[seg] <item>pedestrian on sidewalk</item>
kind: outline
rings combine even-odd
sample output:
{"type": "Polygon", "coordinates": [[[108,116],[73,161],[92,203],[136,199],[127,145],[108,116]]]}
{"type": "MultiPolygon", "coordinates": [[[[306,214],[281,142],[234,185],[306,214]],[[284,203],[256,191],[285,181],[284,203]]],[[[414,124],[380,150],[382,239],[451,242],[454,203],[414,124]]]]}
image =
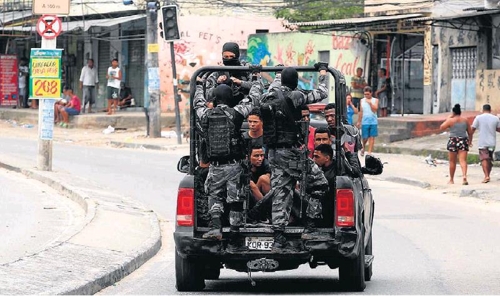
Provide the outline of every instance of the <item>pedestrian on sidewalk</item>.
{"type": "Polygon", "coordinates": [[[19,92],[18,107],[21,108],[28,108],[28,97],[29,97],[27,85],[28,85],[29,69],[28,64],[29,66],[29,61],[28,59],[23,57],[20,61],[19,68],[19,73],[18,84],[19,92]]]}
{"type": "Polygon", "coordinates": [[[463,180],[462,185],[468,185],[467,176],[467,156],[470,146],[472,146],[472,142],[473,134],[471,126],[466,118],[461,116],[461,108],[460,104],[456,104],[452,110],[452,115],[449,116],[441,126],[440,129],[444,131],[448,129],[450,133],[447,145],[447,149],[449,152],[449,167],[450,179],[448,184],[454,184],[454,177],[456,169],[457,159],[458,158],[462,171],[463,180]]]}
{"type": "Polygon", "coordinates": [[[96,100],[96,94],[98,87],[99,83],[98,77],[97,70],[94,65],[94,60],[88,58],[87,65],[82,68],[80,79],[80,88],[83,92],[83,104],[82,113],[85,113],[85,110],[87,103],[89,104],[88,113],[91,113],[91,109],[93,104],[95,104],[96,100]]]}
{"type": "Polygon", "coordinates": [[[351,79],[351,89],[352,99],[353,103],[356,108],[359,108],[359,104],[363,96],[364,87],[368,86],[363,76],[363,69],[359,66],[356,70],[356,75],[354,75],[351,79]]]}
{"type": "Polygon", "coordinates": [[[60,108],[60,114],[63,120],[60,124],[61,127],[68,127],[69,123],[69,116],[79,115],[81,110],[81,103],[79,98],[73,93],[73,89],[72,88],[67,86],[64,90],[65,95],[70,98],[69,104],[65,107],[60,108]]]}
{"type": "Polygon", "coordinates": [[[364,98],[361,100],[359,113],[358,118],[357,127],[361,128],[363,147],[361,150],[361,156],[363,156],[366,148],[366,144],[368,143],[368,154],[372,154],[373,149],[374,147],[375,139],[378,135],[378,120],[377,113],[379,106],[379,100],[372,97],[372,88],[368,86],[364,88],[364,98]]]}
{"type": "Polygon", "coordinates": [[[108,80],[107,87],[108,109],[107,115],[115,114],[115,109],[117,108],[119,100],[120,85],[122,78],[122,73],[118,65],[118,59],[113,59],[111,63],[111,67],[109,67],[107,73],[106,77],[108,80]]]}
{"type": "Polygon", "coordinates": [[[479,154],[485,178],[481,183],[488,183],[490,180],[490,174],[493,166],[492,162],[493,158],[493,154],[495,150],[496,140],[496,132],[500,132],[500,120],[498,117],[491,114],[491,106],[488,104],[483,105],[482,114],[477,116],[474,120],[472,126],[472,133],[473,135],[478,128],[479,134],[478,144],[479,154]]]}
{"type": "Polygon", "coordinates": [[[381,117],[387,117],[388,100],[387,87],[387,73],[386,69],[382,68],[378,70],[378,83],[377,90],[375,93],[375,97],[379,100],[380,116],[381,117]]]}

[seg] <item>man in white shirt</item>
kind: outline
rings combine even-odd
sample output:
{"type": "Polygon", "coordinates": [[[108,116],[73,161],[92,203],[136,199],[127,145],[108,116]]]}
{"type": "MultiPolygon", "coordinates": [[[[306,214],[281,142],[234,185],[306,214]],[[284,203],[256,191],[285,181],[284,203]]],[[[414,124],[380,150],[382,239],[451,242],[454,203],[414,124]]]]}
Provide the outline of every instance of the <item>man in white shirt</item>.
{"type": "Polygon", "coordinates": [[[80,79],[80,89],[83,89],[83,107],[80,113],[85,113],[86,104],[88,103],[89,105],[88,113],[91,113],[92,104],[94,104],[96,100],[96,90],[98,87],[98,75],[97,70],[94,66],[94,60],[89,58],[87,65],[82,68],[80,79]]]}
{"type": "Polygon", "coordinates": [[[493,152],[494,154],[496,143],[496,132],[500,132],[500,120],[498,117],[491,114],[491,107],[488,103],[483,106],[483,113],[475,118],[472,125],[472,129],[473,135],[477,128],[479,131],[478,146],[481,163],[485,177],[482,183],[488,183],[490,180],[490,175],[492,168],[493,152]]]}

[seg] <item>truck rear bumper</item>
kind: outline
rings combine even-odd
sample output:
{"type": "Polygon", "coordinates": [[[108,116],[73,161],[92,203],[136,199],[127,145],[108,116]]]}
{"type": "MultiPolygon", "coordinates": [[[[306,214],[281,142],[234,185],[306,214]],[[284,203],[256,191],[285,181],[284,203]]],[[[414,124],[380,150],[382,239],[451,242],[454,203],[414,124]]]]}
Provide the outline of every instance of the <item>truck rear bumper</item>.
{"type": "Polygon", "coordinates": [[[289,238],[302,246],[300,252],[281,254],[277,254],[266,251],[248,251],[235,254],[226,252],[227,240],[217,241],[193,237],[192,232],[174,232],[174,238],[177,251],[181,257],[198,257],[214,256],[220,259],[224,258],[229,259],[251,259],[260,258],[263,256],[282,257],[300,257],[306,259],[313,255],[328,256],[355,257],[359,254],[356,253],[357,237],[354,230],[352,233],[348,232],[342,235],[336,234],[335,239],[322,241],[303,241],[299,238],[289,238]]]}

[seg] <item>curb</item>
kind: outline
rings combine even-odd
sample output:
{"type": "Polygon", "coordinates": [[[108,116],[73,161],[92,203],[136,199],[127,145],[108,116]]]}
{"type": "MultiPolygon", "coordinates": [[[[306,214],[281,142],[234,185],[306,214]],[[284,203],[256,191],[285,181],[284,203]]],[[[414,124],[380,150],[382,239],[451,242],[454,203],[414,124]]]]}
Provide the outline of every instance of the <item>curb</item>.
{"type": "MultiPolygon", "coordinates": [[[[393,154],[400,154],[426,157],[430,154],[433,159],[448,159],[448,151],[441,150],[425,149],[420,150],[406,147],[377,146],[374,147],[374,152],[380,153],[393,154]]],[[[467,164],[477,164],[481,162],[479,156],[479,154],[469,151],[467,158],[467,164]]],[[[493,167],[500,167],[500,161],[493,161],[493,167]]],[[[500,159],[500,150],[495,153],[494,159],[500,159]]]]}
{"type": "Polygon", "coordinates": [[[409,178],[392,176],[389,176],[384,178],[385,180],[390,182],[403,184],[407,185],[414,186],[422,188],[430,188],[431,186],[431,184],[430,183],[414,179],[409,178]]]}
{"type": "Polygon", "coordinates": [[[180,144],[166,146],[150,144],[129,143],[116,141],[110,141],[109,144],[116,148],[122,148],[141,149],[145,149],[161,151],[170,151],[189,147],[189,143],[185,144],[180,144]]]}
{"type": "MultiPolygon", "coordinates": [[[[80,283],[75,287],[68,287],[67,283],[60,282],[62,289],[48,285],[42,294],[94,294],[107,287],[119,281],[137,269],[155,255],[161,249],[161,232],[158,219],[155,213],[150,210],[146,210],[152,230],[149,237],[139,248],[124,254],[125,259],[121,263],[103,267],[101,271],[95,271],[94,278],[88,279],[84,284],[80,283]]],[[[53,248],[64,244],[79,233],[93,221],[96,215],[96,211],[100,204],[77,189],[67,185],[63,185],[57,180],[45,175],[51,172],[43,173],[11,165],[0,160],[0,168],[2,168],[22,174],[30,178],[38,181],[54,189],[79,205],[85,212],[85,217],[81,227],[78,228],[76,232],[70,234],[54,243],[44,250],[36,254],[41,254],[53,248]]],[[[140,212],[144,214],[145,210],[140,212]]],[[[24,260],[24,257],[19,260],[24,260]]]]}

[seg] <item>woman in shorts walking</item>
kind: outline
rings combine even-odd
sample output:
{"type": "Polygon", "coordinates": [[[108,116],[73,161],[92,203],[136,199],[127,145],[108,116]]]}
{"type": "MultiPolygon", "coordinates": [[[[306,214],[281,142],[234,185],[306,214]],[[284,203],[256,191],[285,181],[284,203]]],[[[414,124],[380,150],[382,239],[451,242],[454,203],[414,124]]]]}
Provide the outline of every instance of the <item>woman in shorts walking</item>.
{"type": "Polygon", "coordinates": [[[471,126],[467,119],[461,116],[461,108],[459,104],[456,104],[452,110],[452,115],[449,116],[441,126],[440,129],[443,130],[449,129],[450,134],[448,143],[447,144],[447,149],[449,152],[449,169],[450,179],[448,184],[454,184],[454,177],[456,169],[457,158],[462,170],[462,176],[463,178],[462,185],[468,185],[467,176],[467,156],[470,146],[472,146],[472,139],[473,135],[471,126]]]}

